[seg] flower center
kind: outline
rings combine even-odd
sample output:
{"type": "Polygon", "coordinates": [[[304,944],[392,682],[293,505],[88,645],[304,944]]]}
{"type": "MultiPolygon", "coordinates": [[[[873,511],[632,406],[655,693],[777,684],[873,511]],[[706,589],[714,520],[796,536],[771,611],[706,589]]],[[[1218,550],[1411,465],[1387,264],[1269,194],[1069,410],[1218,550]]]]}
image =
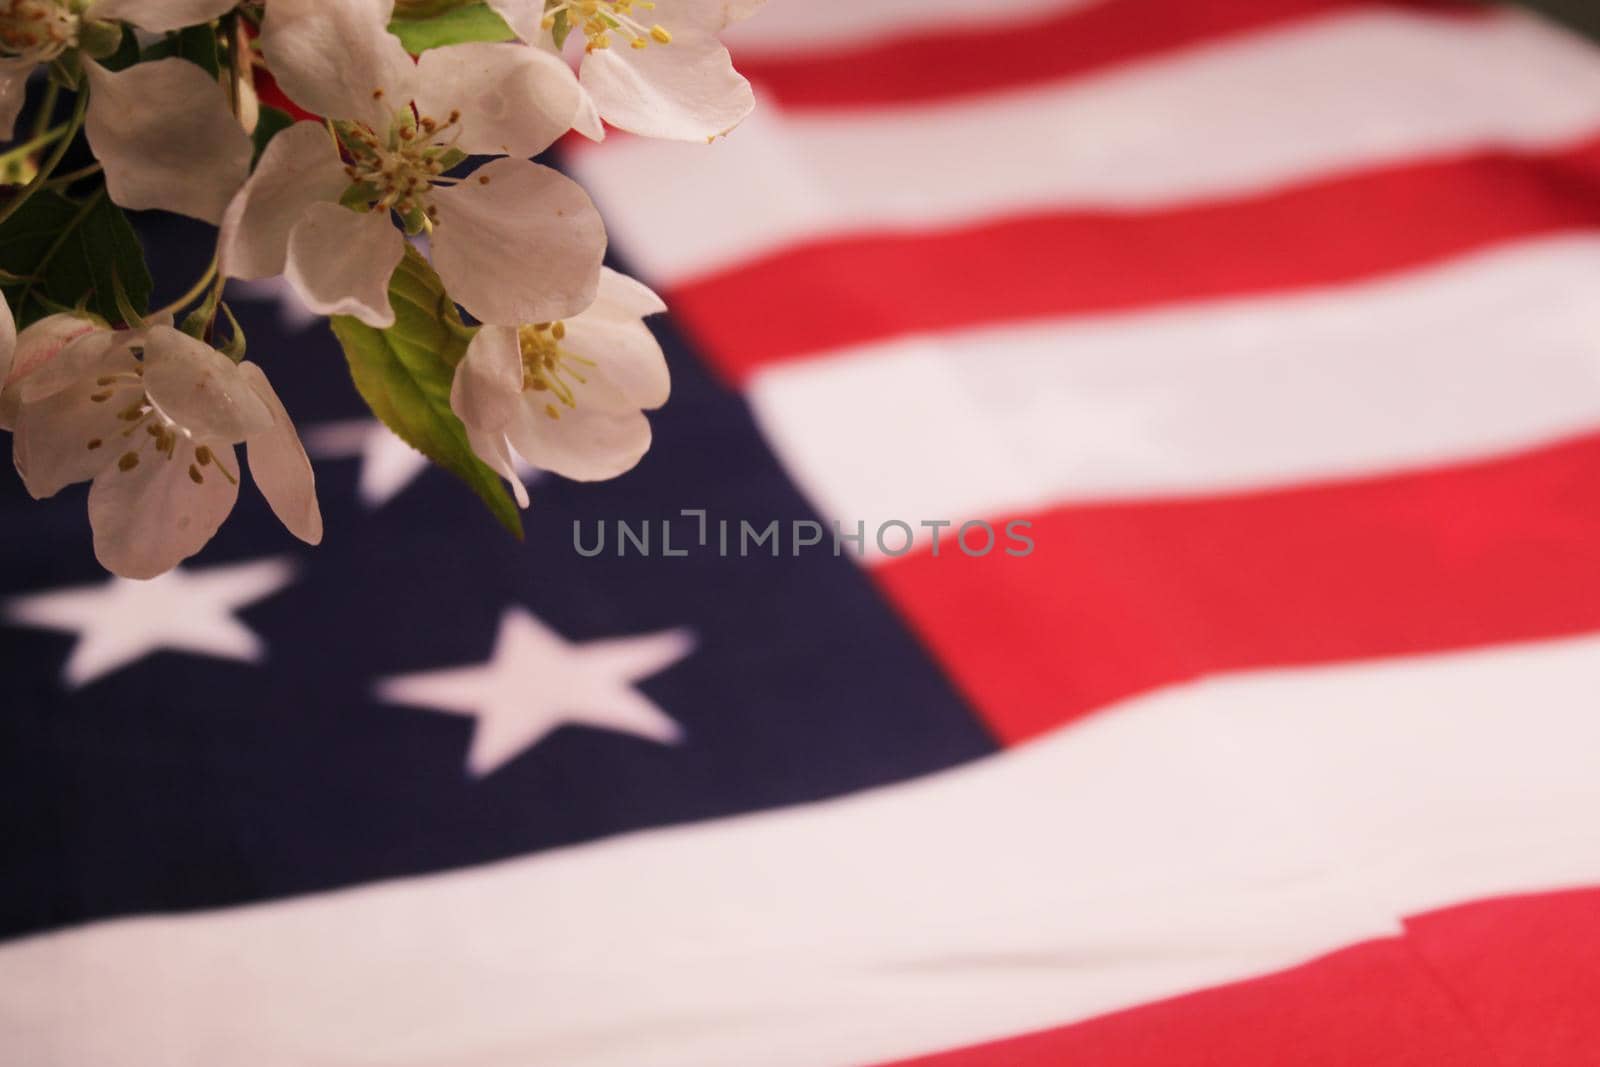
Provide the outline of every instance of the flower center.
{"type": "MultiPolygon", "coordinates": [[[[152,463],[163,460],[170,462],[178,457],[180,443],[188,460],[188,476],[196,485],[203,484],[212,467],[225,480],[237,484],[237,476],[226,469],[209,446],[195,443],[193,433],[172,419],[151,400],[142,385],[143,368],[102,376],[96,380],[97,391],[88,398],[95,404],[108,403],[120,393],[123,399],[133,394],[133,399],[115,417],[128,425],[120,433],[122,451],[115,468],[123,474],[136,470],[144,459],[148,447],[152,463]]],[[[85,441],[87,450],[96,452],[108,446],[106,440],[96,437],[85,441]]]]}
{"type": "Polygon", "coordinates": [[[76,45],[79,31],[79,8],[83,5],[65,0],[15,0],[9,3],[0,1],[0,55],[27,59],[37,62],[50,62],[76,45]]]}
{"type": "Polygon", "coordinates": [[[518,332],[523,370],[523,392],[546,393],[554,400],[545,404],[544,413],[552,419],[560,419],[560,409],[557,404],[573,409],[577,407],[577,387],[588,383],[576,367],[595,366],[594,362],[572,353],[561,345],[567,333],[563,322],[524,325],[518,332]]]}
{"type": "Polygon", "coordinates": [[[587,37],[586,51],[611,48],[614,33],[636,50],[646,48],[652,43],[671,44],[671,33],[659,24],[646,25],[633,16],[636,11],[652,11],[656,5],[652,0],[547,0],[542,25],[545,30],[558,32],[563,35],[573,29],[579,30],[587,37]]]}
{"type": "Polygon", "coordinates": [[[388,130],[381,136],[365,123],[344,121],[334,125],[349,160],[344,170],[353,183],[342,200],[348,206],[377,210],[395,210],[418,230],[428,227],[437,215],[430,195],[435,187],[456,181],[443,175],[467,157],[454,145],[460,134],[460,111],[453,111],[443,122],[427,116],[419,118],[407,109],[397,112],[388,130]]]}

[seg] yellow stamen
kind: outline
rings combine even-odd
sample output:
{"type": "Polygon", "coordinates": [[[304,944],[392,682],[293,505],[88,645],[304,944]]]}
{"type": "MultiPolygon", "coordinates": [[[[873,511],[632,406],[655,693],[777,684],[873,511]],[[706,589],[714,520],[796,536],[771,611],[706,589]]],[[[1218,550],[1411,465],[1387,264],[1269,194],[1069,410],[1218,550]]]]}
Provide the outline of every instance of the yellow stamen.
{"type": "MultiPolygon", "coordinates": [[[[518,333],[523,369],[523,390],[537,393],[548,393],[561,405],[567,408],[577,408],[579,399],[578,387],[588,384],[578,367],[594,366],[593,362],[566,349],[560,344],[567,332],[562,322],[532,324],[522,327],[518,333]]],[[[553,419],[561,417],[556,403],[547,403],[543,411],[553,419]]]]}
{"type": "Polygon", "coordinates": [[[614,34],[634,49],[644,49],[654,44],[667,45],[673,42],[672,33],[659,24],[647,25],[635,17],[636,13],[651,11],[657,6],[650,0],[547,0],[545,11],[541,24],[546,31],[553,30],[562,15],[569,29],[582,33],[587,40],[585,50],[591,52],[611,48],[614,34]]]}

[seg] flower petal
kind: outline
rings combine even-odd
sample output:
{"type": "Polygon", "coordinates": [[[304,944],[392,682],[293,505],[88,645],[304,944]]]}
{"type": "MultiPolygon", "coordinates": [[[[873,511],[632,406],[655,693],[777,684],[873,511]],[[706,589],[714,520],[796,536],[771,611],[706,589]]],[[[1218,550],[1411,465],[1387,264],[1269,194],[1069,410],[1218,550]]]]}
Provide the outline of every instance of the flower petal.
{"type": "Polygon", "coordinates": [[[523,369],[518,331],[514,327],[485,326],[473,338],[454,376],[450,399],[452,410],[461,419],[474,453],[510,484],[520,507],[527,508],[529,498],[506,439],[505,427],[524,415],[522,396],[523,369]]]}
{"type": "Polygon", "coordinates": [[[711,36],[688,33],[676,36],[671,44],[641,48],[619,47],[595,50],[585,56],[580,73],[582,86],[591,94],[601,114],[608,123],[642,136],[689,141],[707,141],[735,128],[754,108],[754,95],[747,81],[735,71],[728,50],[711,36]]]}
{"type": "Polygon", "coordinates": [[[467,433],[470,445],[477,456],[487,465],[508,482],[519,507],[525,509],[529,507],[531,500],[518,468],[509,443],[504,431],[487,432],[468,427],[467,433]]]}
{"type": "Polygon", "coordinates": [[[16,421],[13,439],[14,464],[29,493],[40,500],[54,495],[66,486],[93,478],[119,455],[118,449],[131,439],[129,422],[119,417],[142,399],[143,387],[133,373],[139,363],[122,343],[105,344],[103,337],[88,337],[74,346],[79,354],[94,353],[96,357],[75,380],[34,400],[26,393],[16,421]],[[108,385],[100,385],[101,380],[125,374],[108,385]]]}
{"type": "Polygon", "coordinates": [[[765,4],[767,0],[723,0],[724,13],[723,18],[723,27],[748,18],[758,12],[765,4]]]}
{"type": "Polygon", "coordinates": [[[111,572],[125,578],[146,579],[162,575],[199,551],[213,537],[234,506],[238,493],[238,466],[233,447],[211,443],[206,463],[197,452],[198,443],[181,437],[171,456],[160,452],[142,435],[145,444],[135,463],[113,462],[96,476],[90,491],[88,505],[97,560],[111,572]]]}
{"type": "Polygon", "coordinates": [[[361,213],[336,204],[320,203],[311,206],[291,231],[286,268],[286,276],[308,308],[323,315],[351,315],[380,330],[393,325],[396,318],[388,297],[389,280],[404,254],[405,241],[386,212],[361,213]]]}
{"type": "Polygon", "coordinates": [[[410,106],[416,69],[398,38],[387,31],[394,0],[272,0],[267,4],[259,43],[277,84],[294,103],[314,115],[365,122],[380,133],[388,130],[394,111],[410,106]]]}
{"type": "Polygon", "coordinates": [[[138,64],[115,74],[89,60],[84,63],[92,89],[85,128],[92,150],[103,166],[110,199],[125,208],[166,210],[216,224],[249,174],[253,150],[251,141],[230,111],[222,88],[196,65],[177,57],[138,64]]]}
{"type": "Polygon", "coordinates": [[[9,381],[18,340],[14,317],[6,300],[0,298],[0,386],[9,381]]]}
{"type": "Polygon", "coordinates": [[[271,428],[248,437],[246,449],[252,477],[275,514],[292,534],[309,544],[320,544],[323,534],[323,522],[316,494],[314,473],[307,454],[283,405],[262,371],[255,363],[245,362],[239,366],[240,373],[272,416],[271,428]]]}
{"type": "Polygon", "coordinates": [[[516,36],[525,42],[534,43],[546,35],[541,26],[545,8],[544,0],[486,0],[486,5],[503,19],[516,36]]]}
{"type": "Polygon", "coordinates": [[[139,365],[129,349],[144,338],[141,331],[114,331],[107,329],[92,331],[66,344],[54,358],[37,366],[24,378],[19,377],[15,384],[19,392],[22,403],[27,404],[43,399],[79,383],[84,377],[104,373],[97,368],[113,349],[121,349],[133,366],[139,365]]]}
{"type": "Polygon", "coordinates": [[[350,183],[326,128],[315,122],[300,122],[276,135],[269,143],[249,180],[233,199],[224,216],[219,237],[220,268],[225,276],[248,280],[279,275],[285,270],[290,231],[313,203],[337,201],[350,183]]]}
{"type": "Polygon", "coordinates": [[[417,113],[442,121],[454,110],[460,110],[461,134],[457,146],[470,154],[498,154],[525,157],[541,153],[571,128],[578,113],[580,95],[576,76],[563,60],[547,52],[517,43],[467,43],[428,50],[418,59],[417,113]]]}
{"type": "Polygon", "coordinates": [[[143,29],[156,32],[166,32],[208,22],[229,12],[236,5],[236,0],[95,0],[86,11],[86,17],[99,20],[129,22],[143,29]]]}
{"type": "Polygon", "coordinates": [[[636,279],[608,267],[603,267],[596,302],[583,313],[618,321],[643,318],[667,312],[668,306],[654,291],[636,279]]]}
{"type": "Polygon", "coordinates": [[[579,110],[573,122],[573,130],[595,142],[604,142],[606,135],[605,127],[597,105],[588,90],[583,88],[580,81],[580,95],[579,110]]]}
{"type": "Polygon", "coordinates": [[[603,224],[589,196],[574,182],[554,170],[522,160],[500,159],[486,164],[459,185],[438,191],[433,198],[439,215],[431,243],[433,263],[454,299],[481,321],[505,326],[569,318],[594,300],[606,243],[603,224]]]}
{"type": "Polygon", "coordinates": [[[651,20],[664,26],[675,35],[687,32],[716,35],[733,23],[747,19],[765,5],[765,0],[655,0],[651,13],[651,20]]]}
{"type": "Polygon", "coordinates": [[[0,142],[13,140],[16,119],[26,101],[26,90],[29,77],[37,64],[33,60],[24,58],[0,58],[0,142]]]}
{"type": "Polygon", "coordinates": [[[532,465],[578,481],[599,481],[615,477],[633,468],[650,448],[651,429],[647,418],[638,410],[615,412],[600,411],[581,402],[576,409],[559,409],[559,418],[550,418],[536,394],[528,394],[526,415],[508,428],[507,434],[518,453],[532,465]]]}
{"type": "MultiPolygon", "coordinates": [[[[95,323],[73,314],[55,314],[42,319],[25,329],[19,337],[13,335],[15,360],[11,361],[12,344],[0,344],[4,351],[0,364],[10,363],[9,374],[0,365],[0,429],[10,429],[14,424],[20,404],[23,382],[55,358],[72,342],[88,334],[104,330],[95,323]]],[[[4,312],[4,326],[9,327],[11,320],[9,309],[4,312]]],[[[7,331],[0,328],[0,336],[7,331]]]]}
{"type": "Polygon", "coordinates": [[[662,350],[650,330],[637,318],[622,322],[581,316],[567,322],[564,348],[593,364],[582,369],[586,382],[576,388],[578,408],[597,407],[606,410],[651,410],[664,406],[670,395],[670,375],[662,350]]]}
{"type": "Polygon", "coordinates": [[[450,399],[452,409],[467,427],[487,431],[499,431],[519,416],[523,384],[523,366],[517,329],[511,327],[487,326],[480,330],[470,343],[453,379],[450,399]]]}
{"type": "Polygon", "coordinates": [[[659,343],[643,321],[643,317],[666,311],[666,306],[655,293],[641,283],[610,268],[603,268],[597,299],[587,310],[565,322],[564,349],[586,361],[582,374],[584,381],[575,387],[577,407],[612,412],[659,408],[668,401],[671,387],[670,373],[659,343]]]}
{"type": "MultiPolygon", "coordinates": [[[[70,343],[91,333],[112,333],[103,324],[75,313],[59,313],[40,319],[15,336],[15,361],[6,380],[8,385],[16,385],[54,358],[70,343]]],[[[8,309],[3,316],[8,324],[11,316],[8,309]]]]}
{"type": "Polygon", "coordinates": [[[144,382],[149,399],[163,414],[198,438],[232,445],[271,427],[272,415],[233,361],[210,346],[169,326],[152,327],[145,345],[144,382]]]}

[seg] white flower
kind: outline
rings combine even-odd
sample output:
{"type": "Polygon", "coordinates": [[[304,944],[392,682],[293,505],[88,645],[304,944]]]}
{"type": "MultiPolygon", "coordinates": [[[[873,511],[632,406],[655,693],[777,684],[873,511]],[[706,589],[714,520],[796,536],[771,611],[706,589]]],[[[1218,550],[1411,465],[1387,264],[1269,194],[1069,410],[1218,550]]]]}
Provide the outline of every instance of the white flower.
{"type": "Polygon", "coordinates": [[[389,215],[397,212],[411,231],[428,230],[432,260],[453,298],[481,321],[508,323],[561,318],[592,302],[605,245],[604,229],[592,203],[576,182],[524,158],[494,160],[462,179],[446,175],[469,154],[534,156],[570,128],[579,101],[576,85],[560,58],[516,44],[462,44],[426,51],[415,64],[386,27],[392,0],[270,0],[260,40],[278,85],[301,107],[333,120],[349,162],[322,126],[304,122],[274,137],[254,174],[227,211],[220,240],[221,267],[226,275],[249,280],[283,273],[309,308],[323,314],[348,314],[380,329],[394,323],[386,288],[405,246],[389,215]]]}
{"type": "MultiPolygon", "coordinates": [[[[748,115],[755,104],[749,83],[735,71],[729,53],[716,36],[730,24],[755,14],[763,0],[549,0],[487,0],[523,41],[554,49],[553,31],[559,18],[570,28],[570,39],[584,41],[580,81],[589,99],[587,109],[619,128],[644,136],[702,142],[728,132],[748,115]]],[[[578,122],[579,131],[597,139],[603,131],[592,118],[578,122]]]]}
{"type": "Polygon", "coordinates": [[[511,483],[521,507],[528,506],[528,494],[517,473],[514,452],[531,465],[583,482],[617,477],[635,466],[650,447],[651,427],[643,412],[661,407],[669,399],[670,379],[664,355],[642,318],[666,310],[660,299],[643,285],[608,268],[602,272],[597,300],[570,320],[513,327],[488,326],[478,331],[456,373],[451,394],[452,408],[463,421],[476,454],[511,483]]]}
{"type": "MultiPolygon", "coordinates": [[[[81,57],[91,90],[85,133],[105,169],[108,192],[116,203],[132,209],[161,209],[217,223],[230,198],[247,177],[252,151],[250,139],[230,112],[221,86],[197,66],[177,58],[139,64],[120,73],[110,72],[85,55],[81,57]]],[[[98,23],[123,19],[149,31],[164,31],[209,21],[234,7],[231,0],[0,0],[0,140],[11,140],[32,70],[80,46],[80,36],[98,23]]]]}
{"type": "Polygon", "coordinates": [[[108,570],[127,578],[148,578],[161,575],[200,550],[216,532],[237,500],[240,470],[233,446],[244,442],[255,481],[275,513],[292,533],[311,544],[321,541],[322,525],[310,464],[284,408],[259,368],[249,362],[236,365],[218,351],[166,325],[137,330],[98,330],[72,342],[23,381],[13,443],[15,464],[30,494],[45,499],[74,483],[90,480],[89,511],[97,557],[108,570]]]}
{"type": "Polygon", "coordinates": [[[14,364],[14,358],[18,340],[14,318],[6,301],[0,298],[0,386],[8,381],[14,364]]]}
{"type": "Polygon", "coordinates": [[[196,65],[178,57],[136,64],[122,72],[112,72],[91,61],[84,61],[90,94],[85,133],[95,156],[103,166],[108,194],[115,203],[133,210],[167,210],[217,225],[232,198],[248,178],[253,149],[251,139],[231,111],[223,88],[196,65]]]}
{"type": "Polygon", "coordinates": [[[11,430],[17,416],[23,382],[51,361],[71,342],[85,335],[105,328],[103,323],[73,314],[56,314],[40,320],[16,336],[10,311],[7,307],[0,328],[0,429],[11,430]]]}

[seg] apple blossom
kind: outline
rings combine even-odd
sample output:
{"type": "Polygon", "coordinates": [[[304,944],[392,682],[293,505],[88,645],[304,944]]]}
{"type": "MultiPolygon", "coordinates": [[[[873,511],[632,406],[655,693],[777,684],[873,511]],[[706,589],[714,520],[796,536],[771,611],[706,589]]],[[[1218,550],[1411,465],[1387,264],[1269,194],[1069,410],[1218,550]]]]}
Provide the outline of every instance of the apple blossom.
{"type": "Polygon", "coordinates": [[[90,146],[104,169],[108,194],[118,205],[135,210],[165,210],[218,224],[232,198],[248,177],[253,150],[251,140],[233,114],[221,86],[196,65],[177,57],[138,64],[122,72],[112,72],[89,60],[84,63],[91,93],[85,130],[90,146]]]}
{"type": "MultiPolygon", "coordinates": [[[[584,42],[579,81],[586,95],[584,114],[593,113],[621,129],[643,136],[692,141],[710,140],[733,129],[750,113],[755,102],[748,82],[735,71],[729,52],[716,36],[730,24],[755,14],[763,0],[487,0],[518,36],[527,42],[554,49],[558,27],[584,42]]],[[[577,123],[580,131],[598,139],[602,130],[593,119],[577,123]]]]}
{"type": "Polygon", "coordinates": [[[9,140],[13,135],[16,119],[25,101],[27,82],[39,64],[51,62],[77,46],[82,22],[81,5],[64,0],[10,0],[0,12],[0,140],[9,140]]]}
{"type": "Polygon", "coordinates": [[[529,464],[584,481],[613,477],[635,466],[652,442],[647,412],[665,404],[671,386],[664,356],[643,320],[665,308],[645,286],[603,267],[606,233],[592,201],[573,180],[531,161],[570,129],[601,138],[604,119],[641,134],[699,140],[725,132],[750,110],[750,93],[717,36],[765,0],[484,0],[514,26],[518,40],[471,42],[482,22],[417,24],[441,6],[410,4],[395,22],[396,0],[0,0],[0,139],[11,139],[35,75],[50,68],[26,137],[0,152],[0,226],[12,235],[0,312],[0,428],[13,432],[13,464],[38,499],[85,481],[96,555],[115,574],[142,579],[166,572],[206,545],[236,504],[244,461],[273,511],[296,536],[316,544],[323,530],[312,470],[291,420],[260,367],[242,360],[247,339],[224,299],[227,280],[279,277],[310,313],[359,319],[333,323],[360,392],[387,426],[469,481],[507,527],[518,528],[515,509],[483,467],[505,476],[523,507],[529,499],[517,472],[529,464]],[[157,287],[138,232],[121,209],[171,211],[217,225],[215,249],[202,244],[182,296],[153,312],[148,303],[157,287]],[[275,78],[281,106],[316,118],[287,125],[256,105],[254,74],[275,78]],[[585,51],[579,70],[561,54],[567,40],[585,51]],[[224,355],[210,341],[219,331],[230,338],[224,355]],[[421,49],[413,58],[397,33],[421,49]]]}
{"type": "Polygon", "coordinates": [[[0,384],[7,382],[14,363],[15,349],[18,341],[15,321],[8,304],[0,299],[0,384]]]}
{"type": "MultiPolygon", "coordinates": [[[[234,119],[220,85],[193,64],[174,58],[139,65],[120,73],[109,72],[87,54],[80,58],[91,88],[85,126],[91,145],[105,170],[109,196],[128,208],[167,210],[215,223],[248,173],[252,151],[250,139],[234,119]]],[[[92,29],[108,27],[106,20],[126,20],[149,30],[164,30],[207,21],[234,7],[231,0],[9,0],[0,9],[0,139],[10,139],[25,98],[28,79],[39,64],[51,62],[80,47],[92,29]]]]}
{"type": "Polygon", "coordinates": [[[569,71],[557,57],[516,44],[458,44],[426,51],[415,64],[386,27],[389,2],[357,0],[330,6],[303,0],[272,0],[263,24],[261,46],[282,89],[302,107],[327,117],[338,140],[314,123],[302,123],[275,138],[225,216],[219,247],[224,274],[248,280],[283,273],[308,306],[319,313],[351,315],[382,329],[395,321],[386,288],[405,247],[389,216],[397,213],[411,232],[428,232],[433,263],[454,299],[480,320],[505,323],[561,318],[592,301],[605,246],[604,229],[590,199],[574,181],[524,158],[499,158],[460,178],[449,174],[471,154],[527,157],[542,151],[571,126],[579,99],[569,71]]]}
{"type": "Polygon", "coordinates": [[[531,465],[583,482],[617,477],[636,465],[651,445],[651,428],[643,412],[661,407],[669,399],[670,379],[663,352],[642,319],[667,308],[646,286],[606,267],[602,272],[597,299],[589,308],[568,320],[511,327],[487,325],[476,335],[456,373],[451,394],[451,407],[462,420],[476,454],[510,482],[521,506],[528,506],[528,496],[517,472],[516,455],[531,465]]]}
{"type": "Polygon", "coordinates": [[[127,578],[150,578],[166,572],[204,547],[231,511],[237,498],[240,471],[233,446],[245,443],[255,481],[275,513],[292,533],[311,544],[321,541],[322,525],[310,464],[284,408],[259,368],[249,363],[237,364],[211,347],[165,324],[134,330],[97,330],[73,341],[23,382],[13,441],[15,465],[31,495],[45,499],[74,483],[90,480],[89,511],[97,557],[108,570],[127,578]]]}
{"type": "Polygon", "coordinates": [[[67,313],[51,315],[33,324],[17,335],[8,308],[4,317],[4,330],[0,330],[0,429],[10,430],[15,424],[23,384],[29,377],[52,360],[71,342],[87,334],[106,328],[104,323],[88,317],[67,313]]]}

